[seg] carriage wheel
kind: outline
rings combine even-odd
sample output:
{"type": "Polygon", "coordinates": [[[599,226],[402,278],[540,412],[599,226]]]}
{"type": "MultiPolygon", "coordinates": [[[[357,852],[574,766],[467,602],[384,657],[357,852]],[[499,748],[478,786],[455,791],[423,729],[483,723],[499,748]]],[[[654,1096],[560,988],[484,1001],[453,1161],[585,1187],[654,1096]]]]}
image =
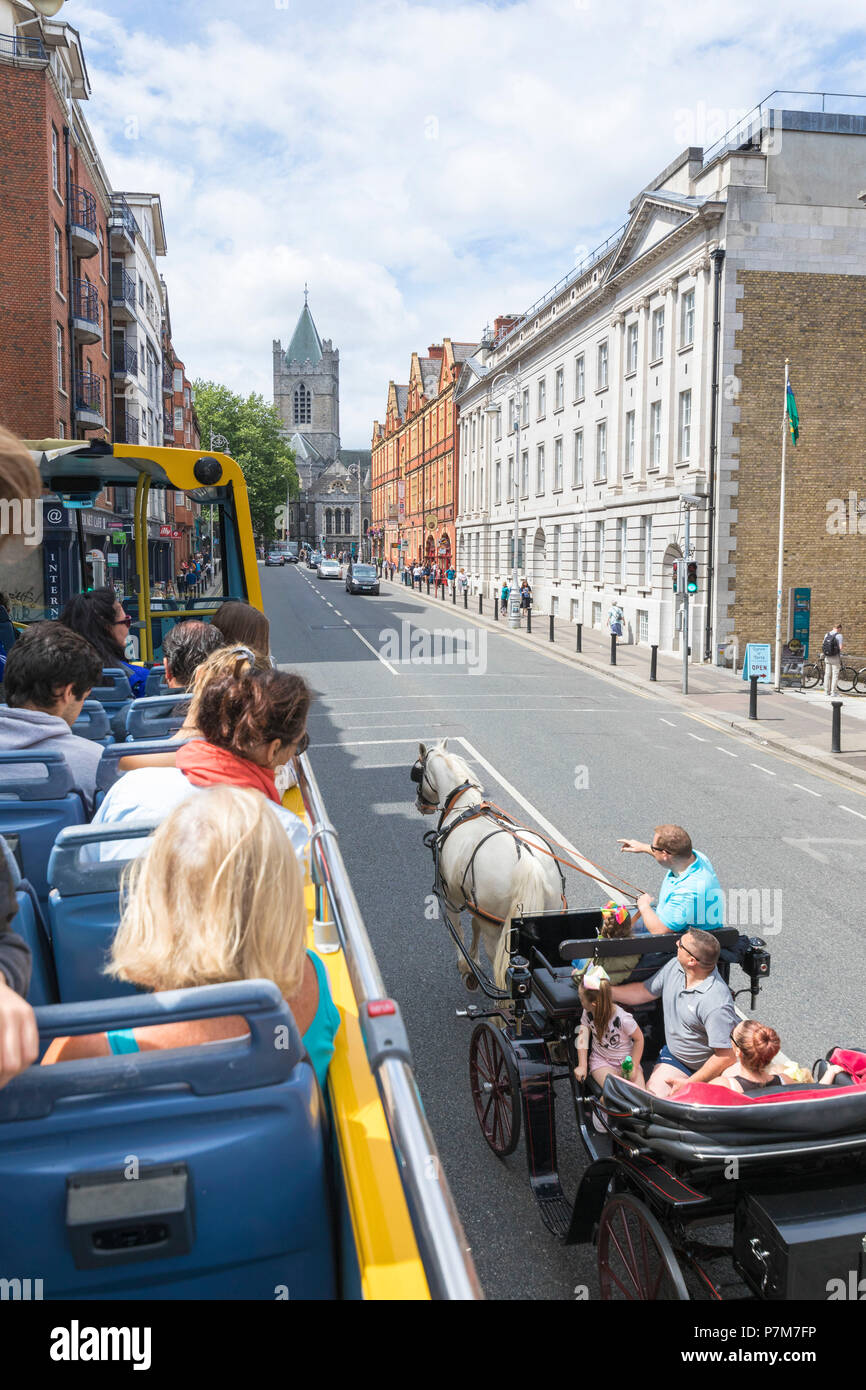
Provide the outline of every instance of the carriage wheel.
{"type": "Polygon", "coordinates": [[[598,1266],[602,1301],[684,1301],[689,1299],[689,1294],[671,1245],[658,1221],[644,1204],[627,1193],[610,1198],[602,1211],[597,1240],[598,1266]]]}
{"type": "Polygon", "coordinates": [[[498,1157],[502,1158],[514,1152],[519,1139],[521,1120],[519,1080],[517,1069],[509,1045],[503,1038],[501,1031],[481,1022],[474,1030],[470,1043],[469,1066],[471,1090],[477,1117],[487,1143],[498,1157]]]}

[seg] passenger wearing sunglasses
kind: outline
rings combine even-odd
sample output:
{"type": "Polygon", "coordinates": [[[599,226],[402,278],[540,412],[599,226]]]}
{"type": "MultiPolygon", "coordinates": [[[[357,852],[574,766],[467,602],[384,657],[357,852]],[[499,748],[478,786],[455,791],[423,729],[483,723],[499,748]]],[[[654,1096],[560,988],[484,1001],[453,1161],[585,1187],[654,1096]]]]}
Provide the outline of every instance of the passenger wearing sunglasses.
{"type": "Polygon", "coordinates": [[[133,621],[111,588],[102,588],[74,596],[66,603],[59,620],[66,627],[80,634],[95,648],[102,660],[103,668],[120,668],[128,675],[133,696],[138,697],[144,694],[148,673],[147,667],[127,661],[125,646],[133,621]]]}
{"type": "Polygon", "coordinates": [[[723,892],[712,865],[706,856],[694,850],[688,832],[676,825],[656,826],[651,844],[629,839],[618,840],[622,852],[651,854],[660,868],[666,870],[656,905],[648,892],[641,893],[637,899],[637,907],[644,926],[652,934],[661,935],[694,927],[712,930],[724,926],[724,905],[723,892]]]}

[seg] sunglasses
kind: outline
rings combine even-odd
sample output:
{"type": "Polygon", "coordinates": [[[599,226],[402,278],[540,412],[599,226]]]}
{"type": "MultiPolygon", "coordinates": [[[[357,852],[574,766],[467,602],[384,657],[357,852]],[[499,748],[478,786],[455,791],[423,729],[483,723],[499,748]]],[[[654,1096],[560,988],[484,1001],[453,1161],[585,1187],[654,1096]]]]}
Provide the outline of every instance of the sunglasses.
{"type": "Polygon", "coordinates": [[[132,620],[131,616],[125,614],[120,618],[115,620],[115,625],[124,625],[128,627],[131,626],[133,620],[132,620]]]}

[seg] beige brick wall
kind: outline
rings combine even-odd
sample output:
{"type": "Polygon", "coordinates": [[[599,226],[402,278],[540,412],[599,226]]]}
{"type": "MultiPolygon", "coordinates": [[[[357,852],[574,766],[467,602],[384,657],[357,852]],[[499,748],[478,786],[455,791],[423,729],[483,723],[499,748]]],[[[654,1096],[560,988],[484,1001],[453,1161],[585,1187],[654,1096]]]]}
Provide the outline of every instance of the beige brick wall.
{"type": "Polygon", "coordinates": [[[737,277],[745,292],[739,303],[743,327],[737,332],[736,347],[742,351],[740,378],[739,462],[732,560],[735,565],[733,619],[738,642],[774,640],[784,365],[787,355],[801,420],[800,443],[787,449],[783,639],[786,635],[788,587],[805,585],[812,588],[811,656],[818,652],[823,634],[837,618],[844,623],[847,651],[866,657],[866,277],[850,275],[798,274],[740,270],[737,277]],[[852,490],[864,504],[863,533],[833,535],[828,531],[829,501],[848,498],[852,490]]]}

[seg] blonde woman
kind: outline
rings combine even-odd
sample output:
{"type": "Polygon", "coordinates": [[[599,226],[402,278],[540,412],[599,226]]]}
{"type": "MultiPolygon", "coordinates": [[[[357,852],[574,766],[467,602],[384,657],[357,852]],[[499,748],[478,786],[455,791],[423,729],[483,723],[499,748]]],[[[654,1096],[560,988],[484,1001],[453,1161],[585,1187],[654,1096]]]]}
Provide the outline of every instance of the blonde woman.
{"type": "MultiPolygon", "coordinates": [[[[218,785],[177,807],[156,831],[146,854],[127,865],[123,878],[124,910],[106,973],[149,990],[162,991],[249,979],[268,978],[278,986],[291,1010],[322,1087],[341,1018],[331,998],[326,971],[318,957],[305,949],[306,919],[302,872],[288,839],[264,797],[253,791],[218,785]]],[[[249,1031],[241,1017],[232,1016],[58,1039],[50,1045],[44,1063],[120,1053],[203,1044],[245,1035],[249,1031]]]]}

